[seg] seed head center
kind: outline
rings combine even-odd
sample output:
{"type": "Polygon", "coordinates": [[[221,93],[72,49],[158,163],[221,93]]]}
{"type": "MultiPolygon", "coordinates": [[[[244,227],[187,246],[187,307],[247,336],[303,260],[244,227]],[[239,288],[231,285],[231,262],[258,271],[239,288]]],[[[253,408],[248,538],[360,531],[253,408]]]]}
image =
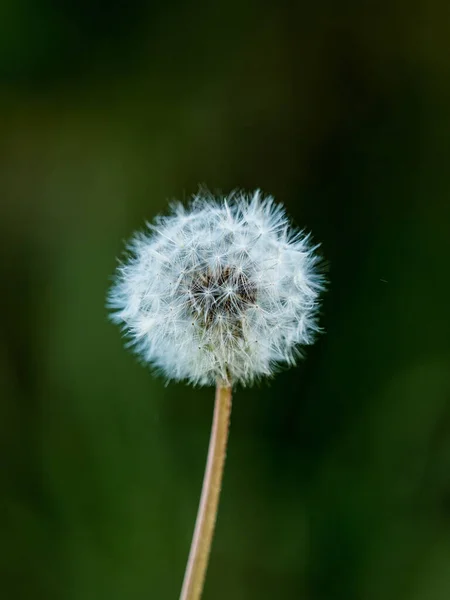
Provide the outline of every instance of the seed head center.
{"type": "Polygon", "coordinates": [[[232,267],[206,268],[193,274],[188,284],[191,311],[196,319],[200,321],[205,327],[210,328],[225,323],[236,325],[240,323],[243,315],[248,306],[254,304],[256,300],[256,288],[245,273],[232,267]]]}

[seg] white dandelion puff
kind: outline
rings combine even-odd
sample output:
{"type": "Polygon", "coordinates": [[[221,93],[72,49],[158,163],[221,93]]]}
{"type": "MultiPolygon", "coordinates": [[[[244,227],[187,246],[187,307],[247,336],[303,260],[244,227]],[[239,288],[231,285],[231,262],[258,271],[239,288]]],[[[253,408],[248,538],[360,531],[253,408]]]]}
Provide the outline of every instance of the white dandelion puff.
{"type": "Polygon", "coordinates": [[[251,194],[235,192],[227,197],[216,198],[204,191],[194,196],[189,207],[174,203],[170,215],[158,217],[153,224],[147,224],[147,231],[136,235],[129,245],[127,258],[118,268],[115,281],[109,293],[108,302],[114,321],[121,324],[136,352],[147,362],[161,370],[169,379],[186,380],[195,384],[213,385],[219,380],[228,384],[248,384],[263,376],[270,376],[279,364],[295,364],[302,346],[313,343],[318,330],[317,317],[320,293],[323,289],[324,280],[319,268],[320,260],[308,235],[291,227],[283,207],[258,191],[251,194]]]}

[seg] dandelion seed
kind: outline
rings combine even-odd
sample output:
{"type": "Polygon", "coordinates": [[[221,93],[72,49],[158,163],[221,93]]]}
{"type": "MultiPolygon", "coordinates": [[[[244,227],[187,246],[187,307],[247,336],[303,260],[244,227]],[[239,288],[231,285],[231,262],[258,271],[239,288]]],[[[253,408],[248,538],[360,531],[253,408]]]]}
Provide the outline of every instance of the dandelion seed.
{"type": "Polygon", "coordinates": [[[186,380],[194,384],[213,385],[219,379],[225,382],[246,384],[275,371],[278,365],[294,363],[304,345],[312,343],[318,330],[317,315],[323,278],[318,269],[318,257],[307,236],[296,230],[291,229],[283,207],[257,191],[249,195],[238,192],[216,199],[211,194],[197,193],[188,208],[176,203],[168,216],[159,217],[153,224],[148,224],[148,231],[135,236],[129,246],[129,255],[118,270],[116,280],[109,294],[109,306],[113,310],[112,319],[123,327],[137,353],[147,362],[161,370],[169,379],[186,380]],[[253,316],[255,306],[260,308],[259,317],[253,316]]]}

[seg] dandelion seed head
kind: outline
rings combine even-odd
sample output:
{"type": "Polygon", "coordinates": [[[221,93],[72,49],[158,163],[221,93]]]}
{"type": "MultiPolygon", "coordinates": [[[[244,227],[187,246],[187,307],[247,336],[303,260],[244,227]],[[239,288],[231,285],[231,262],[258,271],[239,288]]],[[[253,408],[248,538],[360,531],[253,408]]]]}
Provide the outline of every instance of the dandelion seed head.
{"type": "Polygon", "coordinates": [[[317,317],[320,293],[323,289],[324,280],[319,267],[319,258],[307,235],[290,227],[284,208],[269,196],[263,196],[258,190],[251,194],[236,192],[227,197],[216,198],[204,191],[194,196],[188,207],[174,203],[169,216],[159,216],[143,233],[137,233],[129,244],[126,259],[118,268],[108,299],[112,320],[121,325],[131,344],[144,361],[158,368],[170,379],[183,380],[202,385],[213,385],[218,380],[228,383],[248,384],[263,376],[271,376],[280,364],[294,364],[301,354],[301,347],[313,342],[318,331],[317,317]]]}

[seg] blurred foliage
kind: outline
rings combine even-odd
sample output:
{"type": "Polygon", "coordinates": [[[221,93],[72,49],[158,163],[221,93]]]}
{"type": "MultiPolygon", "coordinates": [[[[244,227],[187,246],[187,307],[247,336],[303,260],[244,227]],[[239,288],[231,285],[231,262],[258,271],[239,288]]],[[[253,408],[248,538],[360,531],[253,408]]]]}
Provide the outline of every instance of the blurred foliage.
{"type": "Polygon", "coordinates": [[[450,326],[448,319],[450,105],[449,5],[442,0],[319,3],[261,2],[172,3],[3,0],[0,6],[0,262],[2,323],[0,345],[1,538],[0,549],[1,597],[6,600],[177,599],[197,508],[212,411],[212,390],[164,384],[125,351],[118,330],[107,322],[103,299],[125,238],[166,206],[167,199],[188,197],[201,182],[220,190],[260,187],[284,203],[298,224],[313,232],[329,265],[330,288],[323,307],[324,336],[308,352],[307,361],[257,388],[236,391],[223,497],[204,599],[443,600],[450,596],[450,326]]]}

